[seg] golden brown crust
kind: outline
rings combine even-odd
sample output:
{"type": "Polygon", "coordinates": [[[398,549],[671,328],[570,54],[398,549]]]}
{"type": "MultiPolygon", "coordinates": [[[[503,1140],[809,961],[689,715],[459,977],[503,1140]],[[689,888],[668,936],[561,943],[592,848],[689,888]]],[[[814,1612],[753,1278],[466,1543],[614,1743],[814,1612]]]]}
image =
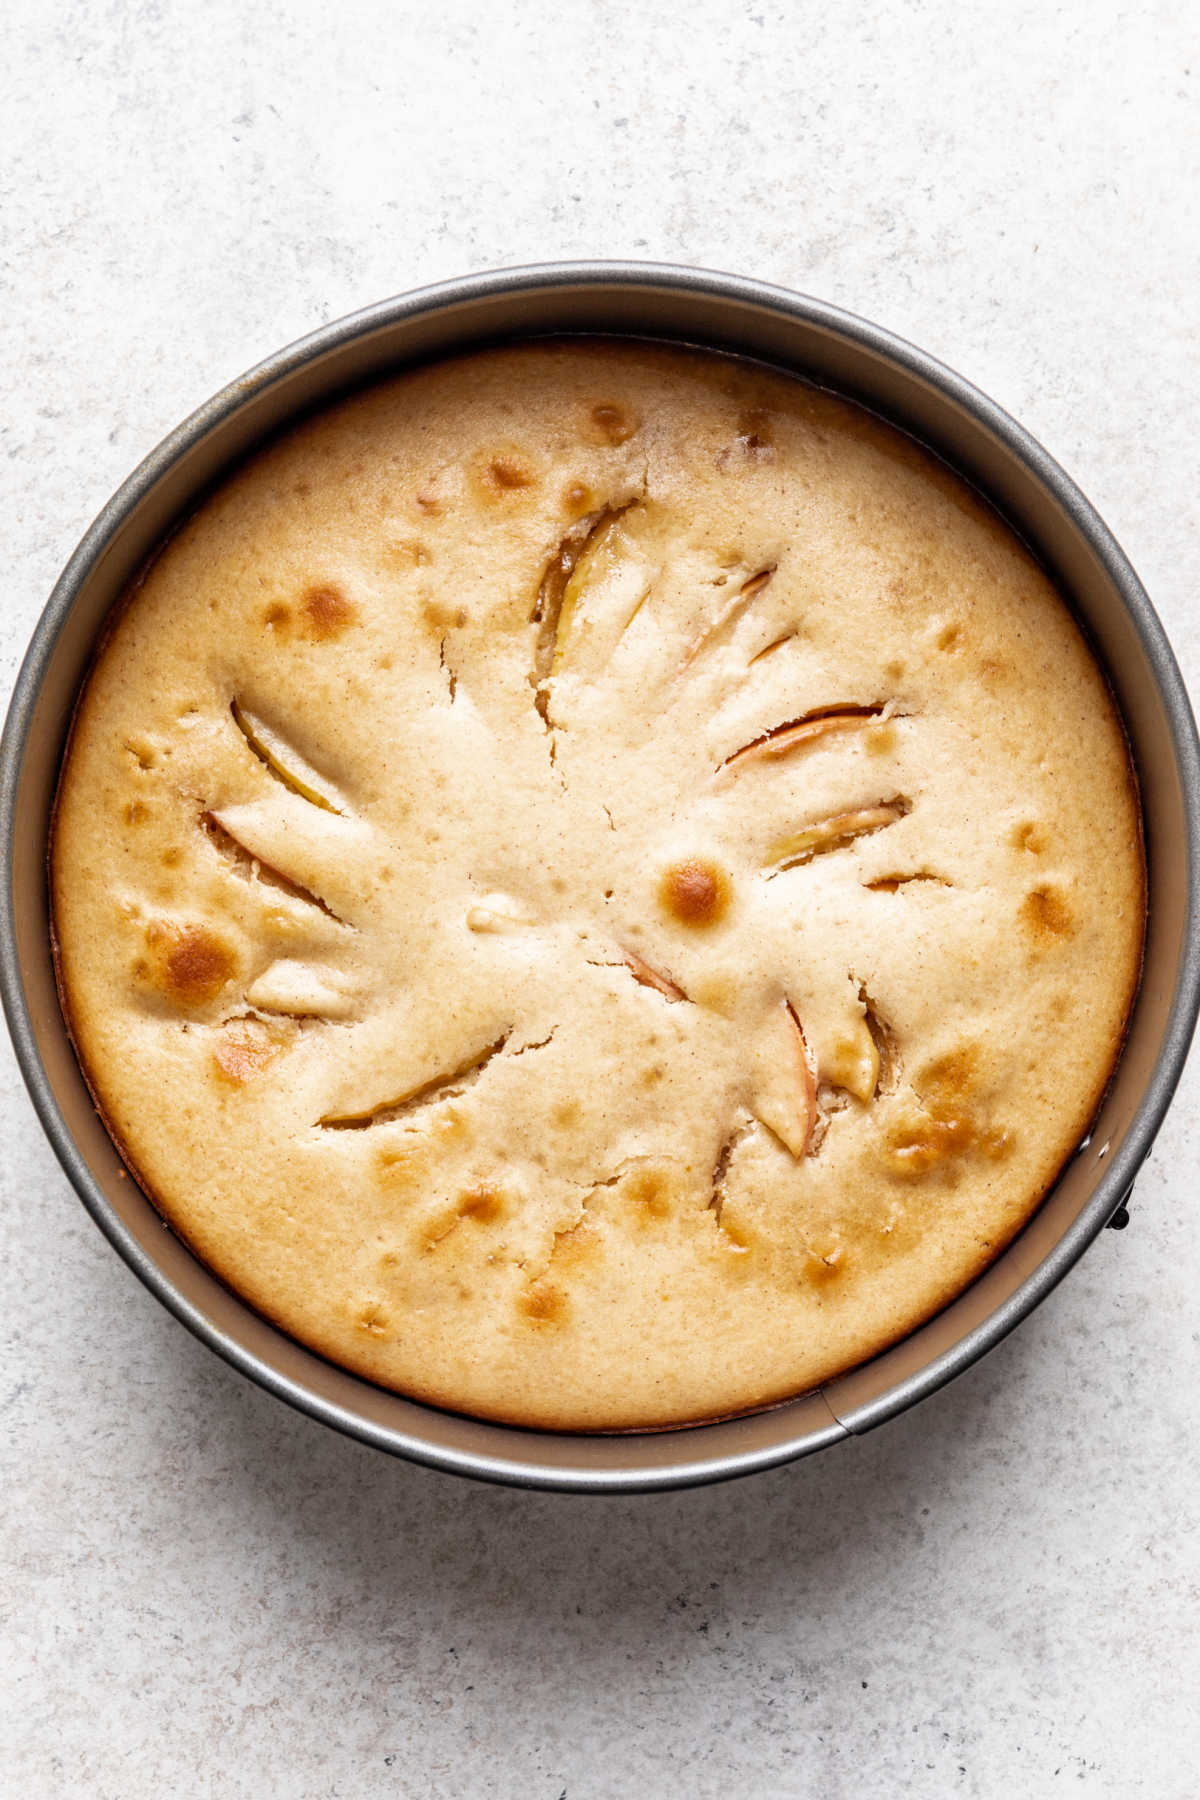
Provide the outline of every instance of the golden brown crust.
{"type": "Polygon", "coordinates": [[[60,787],[50,865],[60,992],[84,1069],[114,1139],[167,1219],[248,1302],[330,1359],[437,1405],[541,1427],[618,1430],[681,1424],[774,1404],[859,1362],[925,1320],[977,1275],[1026,1221],[1087,1126],[1110,1075],[1138,975],[1145,896],[1136,790],[1112,698],[1067,611],[1030,558],[969,489],[891,429],[831,396],[724,358],[580,341],[496,351],[384,383],[301,427],[239,471],[172,539],[115,619],[79,705],[60,787]]]}

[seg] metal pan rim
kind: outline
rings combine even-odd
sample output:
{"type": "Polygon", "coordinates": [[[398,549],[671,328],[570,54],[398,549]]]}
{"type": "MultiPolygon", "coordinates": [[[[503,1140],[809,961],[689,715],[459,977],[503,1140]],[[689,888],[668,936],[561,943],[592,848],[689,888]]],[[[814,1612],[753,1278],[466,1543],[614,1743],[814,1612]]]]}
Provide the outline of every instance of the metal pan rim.
{"type": "MultiPolygon", "coordinates": [[[[1025,429],[970,383],[902,338],[825,302],[744,277],[653,262],[545,263],[475,275],[400,294],[322,327],[270,356],[212,397],[163,439],[114,494],[82,537],[52,592],[17,676],[0,746],[0,841],[7,877],[0,886],[0,993],[22,1074],[51,1145],[92,1218],[137,1276],[192,1333],[257,1384],[316,1419],[376,1447],[444,1471],[528,1487],[588,1492],[648,1492],[726,1479],[779,1465],[871,1428],[911,1406],[977,1361],[1045,1298],[1119,1209],[1153,1143],[1183,1069],[1200,1008],[1200,745],[1182,677],[1159,619],[1120,546],[1073,481],[1025,429]],[[809,1397],[805,1427],[773,1440],[719,1449],[711,1443],[714,1425],[602,1441],[624,1447],[594,1467],[551,1452],[602,1440],[457,1421],[492,1447],[447,1444],[419,1427],[421,1414],[453,1428],[454,1418],[413,1403],[419,1428],[404,1430],[372,1419],[356,1406],[334,1401],[251,1347],[184,1291],[114,1209],[66,1117],[46,1067],[19,941],[14,869],[23,823],[20,803],[31,722],[60,638],[106,551],[157,485],[210,436],[297,375],[413,324],[497,303],[523,310],[533,335],[539,304],[571,291],[602,307],[611,303],[614,333],[636,337],[654,335],[627,322],[641,298],[722,303],[848,347],[913,381],[939,404],[968,417],[1030,474],[1096,559],[1125,610],[1152,671],[1168,751],[1182,792],[1186,894],[1177,960],[1155,1059],[1128,1130],[1071,1223],[1004,1300],[958,1338],[879,1392],[864,1394],[852,1374],[809,1397]]],[[[672,335],[738,353],[736,341],[696,340],[682,330],[672,335]]]]}

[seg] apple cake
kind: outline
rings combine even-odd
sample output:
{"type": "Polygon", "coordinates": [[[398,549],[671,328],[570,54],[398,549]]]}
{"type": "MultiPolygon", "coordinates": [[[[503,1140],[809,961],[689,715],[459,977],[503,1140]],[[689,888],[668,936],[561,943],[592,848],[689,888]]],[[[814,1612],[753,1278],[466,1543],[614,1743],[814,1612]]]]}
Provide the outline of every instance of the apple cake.
{"type": "Polygon", "coordinates": [[[634,343],[583,339],[510,345],[411,370],[344,399],[255,454],[174,533],[117,608],[79,702],[61,779],[51,854],[55,946],[64,1010],[94,1098],[129,1168],[172,1227],[231,1289],[309,1348],[371,1380],[447,1409],[540,1428],[616,1430],[672,1426],[756,1409],[820,1385],[912,1330],[972,1281],[1030,1216],[1088,1128],[1115,1063],[1139,971],[1145,896],[1138,802],[1122,728],[1104,680],[1064,602],[1018,540],[963,482],[895,429],[839,397],[735,358],[634,343]]]}

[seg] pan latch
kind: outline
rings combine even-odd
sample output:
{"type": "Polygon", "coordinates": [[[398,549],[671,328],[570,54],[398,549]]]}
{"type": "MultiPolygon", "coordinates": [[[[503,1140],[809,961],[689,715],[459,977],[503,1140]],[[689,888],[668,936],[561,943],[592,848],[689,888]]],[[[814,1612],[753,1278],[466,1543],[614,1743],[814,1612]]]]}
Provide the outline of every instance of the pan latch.
{"type": "Polygon", "coordinates": [[[1129,1215],[1128,1206],[1133,1194],[1133,1184],[1131,1183],[1120,1200],[1116,1208],[1108,1220],[1105,1228],[1118,1231],[1123,1230],[1129,1225],[1129,1215]]]}

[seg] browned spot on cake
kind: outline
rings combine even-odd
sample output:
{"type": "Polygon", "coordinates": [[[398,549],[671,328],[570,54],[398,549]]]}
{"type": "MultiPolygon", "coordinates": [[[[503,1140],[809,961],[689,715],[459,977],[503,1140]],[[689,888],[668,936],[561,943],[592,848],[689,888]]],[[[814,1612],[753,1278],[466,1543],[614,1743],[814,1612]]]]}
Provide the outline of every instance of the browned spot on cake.
{"type": "Polygon", "coordinates": [[[303,597],[301,604],[304,617],[306,635],[317,641],[329,641],[341,635],[356,618],[358,610],[341,589],[333,585],[327,584],[310,588],[303,597]]]}
{"type": "Polygon", "coordinates": [[[561,1288],[543,1280],[534,1281],[519,1297],[518,1305],[523,1314],[533,1322],[541,1324],[557,1324],[563,1322],[567,1309],[567,1297],[561,1288]]]}
{"type": "Polygon", "coordinates": [[[1037,856],[1043,853],[1047,844],[1047,837],[1044,829],[1039,823],[1031,821],[1017,823],[1010,835],[1010,841],[1015,849],[1037,856]]]}
{"type": "Polygon", "coordinates": [[[1005,1161],[1013,1150],[1014,1136],[1010,1129],[992,1126],[980,1133],[979,1146],[983,1153],[992,1161],[1005,1161]]]}
{"type": "Polygon", "coordinates": [[[564,1130],[573,1130],[583,1117],[583,1109],[577,1100],[555,1100],[551,1113],[552,1120],[564,1130]]]}
{"type": "Polygon", "coordinates": [[[390,547],[390,556],[392,561],[402,568],[415,568],[428,566],[432,559],[432,553],[424,543],[415,539],[404,538],[393,541],[390,547]]]}
{"type": "Polygon", "coordinates": [[[126,804],[123,809],[122,815],[125,823],[132,826],[140,824],[150,817],[150,809],[143,802],[135,800],[126,804]]]}
{"type": "Polygon", "coordinates": [[[425,515],[431,517],[440,516],[444,510],[443,501],[431,490],[418,491],[414,498],[418,509],[425,515]]]}
{"type": "Polygon", "coordinates": [[[665,1171],[649,1168],[636,1171],[625,1184],[625,1191],[629,1199],[645,1218],[659,1218],[667,1216],[671,1210],[671,1184],[669,1176],[665,1171]]]}
{"type": "Polygon", "coordinates": [[[690,997],[698,1004],[719,1013],[732,1017],[736,1011],[742,992],[740,983],[727,973],[718,970],[701,975],[694,987],[690,997]]]}
{"type": "Polygon", "coordinates": [[[225,1030],[213,1051],[213,1060],[219,1075],[233,1085],[242,1085],[265,1067],[279,1054],[283,1046],[281,1040],[257,1019],[232,1022],[225,1030]]]}
{"type": "Polygon", "coordinates": [[[675,919],[689,928],[704,929],[718,923],[728,910],[732,894],[732,887],[728,874],[716,865],[702,859],[690,859],[666,869],[659,883],[659,899],[664,909],[675,919]]]}
{"type": "Polygon", "coordinates": [[[359,1312],[355,1322],[358,1329],[373,1337],[380,1338],[386,1336],[389,1323],[388,1315],[379,1302],[369,1302],[359,1312]]]}
{"type": "Polygon", "coordinates": [[[936,641],[938,649],[945,651],[951,651],[957,648],[963,639],[963,628],[960,622],[952,621],[943,627],[938,634],[936,641]]]}
{"type": "Polygon", "coordinates": [[[737,444],[743,454],[751,458],[769,460],[773,453],[774,438],[772,417],[768,410],[762,407],[754,407],[746,410],[740,415],[737,425],[737,444]]]}
{"type": "Polygon", "coordinates": [[[133,759],[140,770],[147,771],[155,767],[159,761],[158,747],[148,738],[139,736],[127,738],[123,746],[133,759]]]}
{"type": "Polygon", "coordinates": [[[486,503],[495,504],[513,501],[536,487],[538,479],[536,468],[528,455],[516,446],[500,446],[492,450],[479,453],[470,464],[469,477],[474,491],[486,503]]]}
{"type": "Polygon", "coordinates": [[[177,846],[164,849],[159,860],[164,867],[172,868],[177,866],[182,859],[182,852],[177,846]]]}
{"type": "Polygon", "coordinates": [[[443,1103],[437,1118],[426,1128],[430,1139],[450,1145],[462,1145],[471,1141],[473,1134],[470,1122],[459,1106],[452,1102],[443,1103]]]}
{"type": "Polygon", "coordinates": [[[292,609],[283,602],[274,602],[265,609],[262,616],[265,628],[277,635],[285,635],[290,627],[292,620],[292,609]]]}
{"type": "Polygon", "coordinates": [[[493,458],[488,467],[488,477],[498,490],[511,491],[527,488],[535,485],[536,478],[533,472],[528,466],[513,458],[493,458]]]}
{"type": "Polygon", "coordinates": [[[869,1248],[860,1236],[856,1249],[856,1260],[860,1269],[883,1268],[891,1261],[917,1247],[925,1236],[928,1228],[925,1207],[915,1207],[907,1199],[903,1205],[893,1200],[884,1216],[875,1220],[873,1241],[869,1248]]]}
{"type": "Polygon", "coordinates": [[[869,726],[864,734],[864,741],[869,752],[875,755],[883,755],[891,752],[897,746],[898,734],[894,721],[889,718],[869,726]]]}
{"type": "Polygon", "coordinates": [[[588,417],[588,427],[585,434],[591,442],[615,447],[628,441],[638,429],[639,421],[628,409],[615,402],[599,402],[591,407],[588,417]]]}
{"type": "Polygon", "coordinates": [[[1062,891],[1049,884],[1043,884],[1030,890],[1020,909],[1023,923],[1041,941],[1073,936],[1075,927],[1071,909],[1062,891]]]}
{"type": "Polygon", "coordinates": [[[429,1146],[424,1136],[381,1146],[375,1152],[373,1162],[377,1180],[389,1188],[418,1188],[423,1177],[423,1169],[429,1146]]]}
{"type": "Polygon", "coordinates": [[[888,1136],[887,1162],[895,1173],[913,1176],[923,1175],[935,1169],[952,1157],[970,1148],[975,1135],[969,1117],[942,1117],[929,1112],[908,1123],[898,1122],[888,1136]]]}
{"type": "Polygon", "coordinates": [[[570,481],[563,491],[563,505],[571,517],[579,517],[588,512],[593,504],[592,490],[585,484],[579,481],[570,481]]]}
{"type": "Polygon", "coordinates": [[[578,1101],[572,1098],[568,1098],[557,1102],[554,1106],[552,1116],[554,1123],[564,1129],[570,1129],[579,1123],[582,1116],[582,1110],[578,1101]]]}
{"type": "Polygon", "coordinates": [[[459,1196],[456,1208],[458,1218],[472,1221],[479,1224],[493,1224],[502,1219],[507,1211],[507,1203],[505,1195],[497,1189],[482,1185],[466,1191],[459,1196]]]}
{"type": "Polygon", "coordinates": [[[843,1245],[837,1244],[823,1251],[810,1247],[805,1271],[808,1282],[819,1288],[829,1287],[846,1275],[848,1263],[847,1255],[843,1245]]]}
{"type": "Polygon", "coordinates": [[[753,1247],[756,1240],[750,1230],[730,1212],[728,1208],[724,1208],[720,1216],[718,1235],[725,1247],[739,1257],[744,1257],[753,1247]]]}
{"type": "Polygon", "coordinates": [[[460,628],[465,623],[466,613],[463,607],[430,595],[422,601],[420,609],[420,621],[430,636],[440,641],[448,630],[460,628]]]}
{"type": "Polygon", "coordinates": [[[912,1080],[917,1105],[906,1109],[892,1125],[886,1139],[885,1160],[894,1173],[916,1177],[938,1170],[947,1173],[946,1165],[967,1152],[977,1149],[993,1161],[1008,1155],[1012,1141],[1011,1132],[994,1126],[984,1115],[977,1090],[978,1051],[974,1045],[965,1045],[925,1065],[912,1080]]]}
{"type": "Polygon", "coordinates": [[[497,1225],[507,1216],[510,1209],[508,1198],[502,1190],[492,1186],[481,1184],[460,1193],[451,1206],[442,1208],[424,1222],[420,1232],[423,1248],[428,1251],[435,1249],[460,1231],[464,1225],[484,1227],[497,1225]]]}
{"type": "Polygon", "coordinates": [[[555,1233],[550,1259],[557,1267],[569,1270],[574,1266],[594,1261],[600,1251],[602,1240],[600,1232],[585,1215],[571,1226],[555,1233]]]}
{"type": "Polygon", "coordinates": [[[973,1045],[968,1044],[960,1046],[923,1066],[914,1080],[914,1086],[929,1105],[943,1108],[961,1103],[971,1096],[975,1089],[979,1050],[973,1045]]]}
{"type": "Polygon", "coordinates": [[[212,1002],[230,981],[237,967],[237,958],[232,948],[214,933],[200,925],[175,926],[159,922],[149,926],[146,936],[151,956],[143,970],[151,985],[166,999],[183,1008],[202,1007],[212,1002]]]}
{"type": "Polygon", "coordinates": [[[422,1250],[426,1252],[434,1251],[455,1232],[461,1222],[455,1209],[443,1209],[422,1223],[419,1230],[419,1239],[422,1250]]]}

